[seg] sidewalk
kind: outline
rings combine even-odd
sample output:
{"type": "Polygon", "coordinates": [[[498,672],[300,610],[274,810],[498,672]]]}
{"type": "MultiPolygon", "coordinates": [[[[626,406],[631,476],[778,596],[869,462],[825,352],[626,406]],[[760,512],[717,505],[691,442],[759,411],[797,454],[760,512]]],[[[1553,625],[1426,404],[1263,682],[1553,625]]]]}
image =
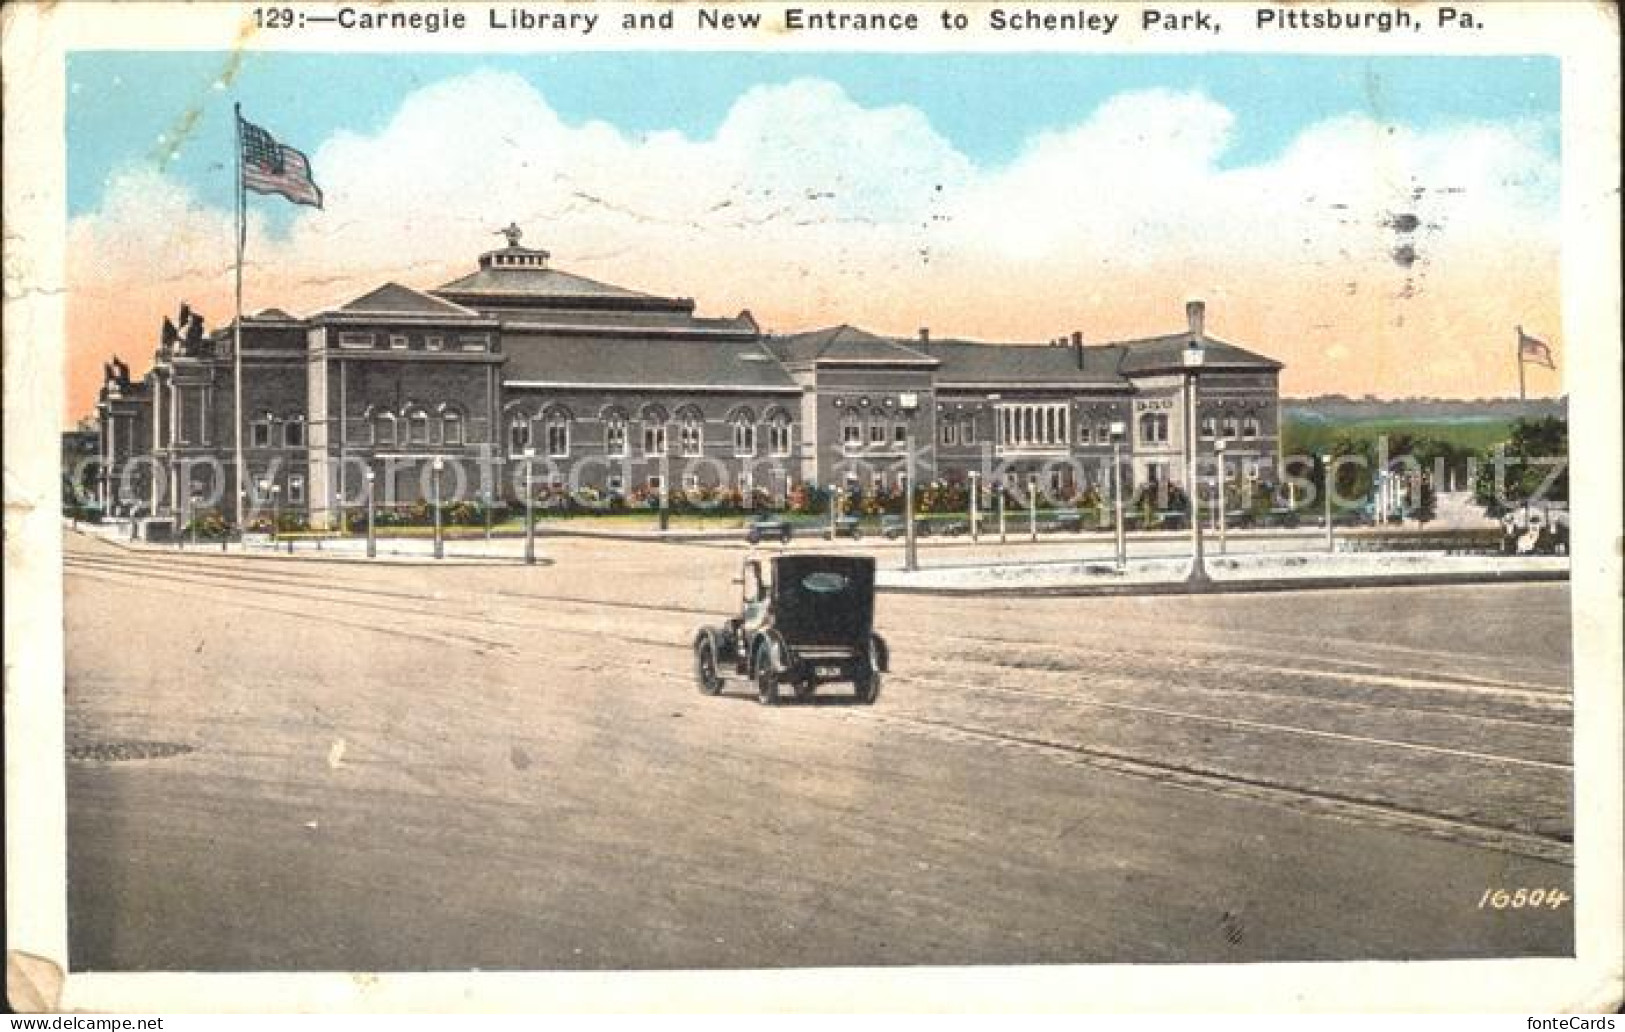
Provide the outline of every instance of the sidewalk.
{"type": "Polygon", "coordinates": [[[1190,557],[1162,557],[1131,560],[1121,572],[1111,560],[1075,562],[972,564],[909,570],[878,570],[876,585],[882,591],[952,595],[1000,595],[1023,596],[1218,593],[1568,580],[1570,559],[1559,556],[1462,556],[1436,552],[1374,553],[1278,552],[1206,557],[1207,583],[1192,583],[1190,557]]]}

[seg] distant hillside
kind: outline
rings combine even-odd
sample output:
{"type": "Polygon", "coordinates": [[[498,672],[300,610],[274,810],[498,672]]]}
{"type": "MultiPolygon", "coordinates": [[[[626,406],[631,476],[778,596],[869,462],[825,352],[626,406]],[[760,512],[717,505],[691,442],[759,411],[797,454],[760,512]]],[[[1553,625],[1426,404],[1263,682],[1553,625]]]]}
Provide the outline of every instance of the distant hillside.
{"type": "Polygon", "coordinates": [[[1281,402],[1283,417],[1299,424],[1381,421],[1426,422],[1504,422],[1520,418],[1551,416],[1567,418],[1567,399],[1480,399],[1466,400],[1423,398],[1389,400],[1370,398],[1355,399],[1340,395],[1324,395],[1310,398],[1283,398],[1281,402]]]}

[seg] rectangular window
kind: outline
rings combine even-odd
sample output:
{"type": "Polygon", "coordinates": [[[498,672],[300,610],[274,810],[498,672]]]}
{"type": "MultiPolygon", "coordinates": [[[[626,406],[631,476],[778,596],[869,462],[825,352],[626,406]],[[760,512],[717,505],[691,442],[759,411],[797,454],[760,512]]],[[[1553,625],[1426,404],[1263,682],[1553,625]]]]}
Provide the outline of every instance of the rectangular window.
{"type": "Polygon", "coordinates": [[[1092,426],[1086,423],[1080,423],[1079,428],[1078,443],[1084,445],[1088,445],[1093,443],[1092,436],[1092,426]]]}
{"type": "Polygon", "coordinates": [[[289,475],[288,480],[288,501],[292,504],[302,504],[305,500],[305,481],[303,475],[289,475]]]}
{"type": "Polygon", "coordinates": [[[1200,427],[1200,436],[1205,439],[1213,439],[1216,435],[1216,422],[1214,418],[1210,416],[1206,416],[1201,418],[1200,427]]]}
{"type": "Polygon", "coordinates": [[[666,453],[666,431],[664,426],[654,425],[656,426],[645,426],[643,430],[643,444],[645,456],[659,456],[666,453]]]}
{"type": "Polygon", "coordinates": [[[269,423],[264,421],[257,421],[251,425],[251,446],[257,448],[267,448],[271,446],[271,427],[269,423]]]}
{"type": "Polygon", "coordinates": [[[465,351],[479,352],[487,349],[488,337],[483,334],[466,334],[458,336],[459,349],[465,351]]]}
{"type": "Polygon", "coordinates": [[[560,421],[548,423],[547,430],[547,443],[550,456],[557,457],[569,456],[569,428],[567,423],[560,421]]]}
{"type": "Polygon", "coordinates": [[[461,417],[455,413],[447,413],[443,419],[443,437],[445,445],[460,446],[464,443],[463,425],[461,417]]]}
{"type": "Polygon", "coordinates": [[[957,425],[952,419],[944,419],[940,428],[940,440],[943,445],[956,445],[958,441],[957,425]]]}
{"type": "Polygon", "coordinates": [[[406,350],[409,344],[409,340],[407,336],[403,334],[391,334],[389,338],[389,345],[392,350],[406,350]]]}
{"type": "Polygon", "coordinates": [[[1110,444],[1112,437],[1110,423],[1102,422],[1097,424],[1095,429],[1096,437],[1096,441],[1101,444],[1110,444]]]}
{"type": "Polygon", "coordinates": [[[305,443],[305,423],[301,420],[294,420],[284,424],[284,446],[291,448],[303,447],[305,443]]]}
{"type": "Polygon", "coordinates": [[[744,422],[734,423],[734,451],[736,456],[754,456],[756,451],[756,431],[754,425],[744,422]]]}
{"type": "Polygon", "coordinates": [[[425,345],[428,351],[439,351],[443,350],[444,344],[444,338],[440,335],[430,335],[425,337],[425,345]]]}
{"type": "Polygon", "coordinates": [[[605,434],[605,442],[606,454],[613,456],[626,456],[626,427],[624,422],[612,422],[606,425],[605,434]]]}
{"type": "Polygon", "coordinates": [[[683,477],[682,482],[684,491],[693,491],[698,489],[699,485],[699,479],[697,473],[686,473],[683,477]]]}
{"type": "Polygon", "coordinates": [[[885,424],[878,422],[871,422],[869,429],[869,442],[871,446],[880,446],[885,444],[887,439],[886,434],[886,428],[885,424]]]}
{"type": "Polygon", "coordinates": [[[683,456],[700,456],[703,452],[703,428],[698,422],[686,421],[681,425],[679,434],[680,442],[680,451],[683,456]]]}
{"type": "Polygon", "coordinates": [[[791,454],[791,424],[784,422],[772,424],[770,428],[770,446],[774,455],[779,456],[787,456],[791,454]]]}
{"type": "Polygon", "coordinates": [[[975,416],[966,416],[963,421],[960,433],[960,443],[963,445],[974,445],[977,441],[975,416]]]}
{"type": "Polygon", "coordinates": [[[419,413],[409,417],[409,440],[411,444],[427,445],[430,441],[429,421],[426,414],[419,413]]]}
{"type": "Polygon", "coordinates": [[[1226,417],[1223,422],[1223,434],[1225,438],[1230,439],[1236,438],[1238,434],[1237,421],[1232,417],[1226,417]]]}
{"type": "Polygon", "coordinates": [[[902,448],[906,448],[909,440],[909,430],[907,424],[900,423],[893,426],[893,441],[896,446],[902,448]]]}
{"type": "Polygon", "coordinates": [[[605,482],[606,490],[613,493],[620,493],[623,489],[623,478],[619,475],[608,475],[605,482]]]}
{"type": "Polygon", "coordinates": [[[365,349],[373,348],[373,334],[366,332],[339,332],[338,337],[340,348],[365,349]]]}
{"type": "Polygon", "coordinates": [[[1244,420],[1242,431],[1242,436],[1246,438],[1256,438],[1259,434],[1259,421],[1254,417],[1249,417],[1244,420]]]}
{"type": "Polygon", "coordinates": [[[862,426],[854,420],[843,423],[843,444],[846,448],[851,449],[861,446],[862,440],[862,426]]]}
{"type": "Polygon", "coordinates": [[[657,492],[663,489],[663,479],[658,473],[647,477],[647,484],[650,489],[657,492]]]}
{"type": "Polygon", "coordinates": [[[394,445],[396,440],[395,420],[391,417],[381,417],[376,427],[377,435],[377,445],[394,445]]]}

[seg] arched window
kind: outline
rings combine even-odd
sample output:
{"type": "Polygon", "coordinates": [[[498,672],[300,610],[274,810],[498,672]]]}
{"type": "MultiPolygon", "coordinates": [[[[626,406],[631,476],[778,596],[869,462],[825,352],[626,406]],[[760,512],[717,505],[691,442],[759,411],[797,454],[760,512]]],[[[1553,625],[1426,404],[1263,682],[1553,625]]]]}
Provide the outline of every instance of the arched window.
{"type": "Polygon", "coordinates": [[[568,412],[559,408],[551,408],[544,417],[547,452],[550,457],[567,457],[570,452],[570,417],[568,412]]]}
{"type": "Polygon", "coordinates": [[[792,422],[788,414],[778,408],[768,413],[768,427],[769,449],[774,456],[787,456],[791,454],[792,436],[792,422]]]}
{"type": "Polygon", "coordinates": [[[442,435],[443,443],[448,446],[461,446],[465,439],[463,417],[461,412],[453,408],[448,407],[442,411],[442,435]]]}
{"type": "Polygon", "coordinates": [[[749,421],[747,415],[741,414],[735,416],[732,425],[734,455],[742,457],[754,456],[756,452],[756,428],[754,423],[749,421]]]}
{"type": "Polygon", "coordinates": [[[691,406],[679,410],[679,446],[681,455],[690,457],[703,455],[704,446],[704,423],[702,414],[691,406]]]}
{"type": "Polygon", "coordinates": [[[1259,437],[1260,425],[1258,417],[1249,415],[1244,420],[1242,426],[1242,436],[1249,439],[1259,437]]]}
{"type": "Polygon", "coordinates": [[[305,417],[301,414],[295,414],[286,418],[283,427],[283,446],[290,448],[304,447],[306,442],[305,427],[305,417]]]}
{"type": "Polygon", "coordinates": [[[265,412],[251,424],[250,446],[257,448],[268,448],[273,446],[273,427],[275,418],[271,412],[265,412]]]}
{"type": "Polygon", "coordinates": [[[415,408],[406,414],[408,429],[408,442],[413,445],[427,445],[431,443],[430,420],[428,413],[420,408],[415,408]]]}
{"type": "Polygon", "coordinates": [[[614,457],[624,457],[627,453],[627,419],[624,413],[617,410],[609,410],[604,415],[604,430],[605,454],[614,457]]]}
{"type": "Polygon", "coordinates": [[[523,411],[512,413],[508,425],[508,441],[510,456],[521,456],[531,445],[531,422],[529,416],[523,411]]]}
{"type": "Polygon", "coordinates": [[[377,445],[385,445],[394,446],[397,442],[397,420],[393,413],[381,412],[375,418],[375,440],[377,445]]]}
{"type": "Polygon", "coordinates": [[[645,456],[653,457],[665,455],[667,449],[667,436],[666,425],[668,418],[666,411],[657,405],[644,406],[640,414],[640,421],[642,425],[643,449],[645,456]]]}

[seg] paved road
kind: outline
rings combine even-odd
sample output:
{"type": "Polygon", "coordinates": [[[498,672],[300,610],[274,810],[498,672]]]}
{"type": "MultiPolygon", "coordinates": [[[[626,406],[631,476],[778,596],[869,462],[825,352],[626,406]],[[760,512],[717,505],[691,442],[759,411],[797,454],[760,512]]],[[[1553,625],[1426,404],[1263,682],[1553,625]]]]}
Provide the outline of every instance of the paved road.
{"type": "Polygon", "coordinates": [[[1570,951],[1573,905],[1515,912],[1479,908],[1486,887],[1572,889],[1566,584],[1198,598],[991,600],[882,597],[878,618],[896,665],[877,707],[852,706],[834,690],[813,705],[760,708],[739,683],[718,699],[694,691],[686,646],[696,626],[729,609],[734,553],[711,547],[553,540],[552,567],[370,567],[211,556],[140,555],[70,535],[67,573],[70,928],[75,969],[487,969],[1361,959],[1561,954],[1570,951]]]}

